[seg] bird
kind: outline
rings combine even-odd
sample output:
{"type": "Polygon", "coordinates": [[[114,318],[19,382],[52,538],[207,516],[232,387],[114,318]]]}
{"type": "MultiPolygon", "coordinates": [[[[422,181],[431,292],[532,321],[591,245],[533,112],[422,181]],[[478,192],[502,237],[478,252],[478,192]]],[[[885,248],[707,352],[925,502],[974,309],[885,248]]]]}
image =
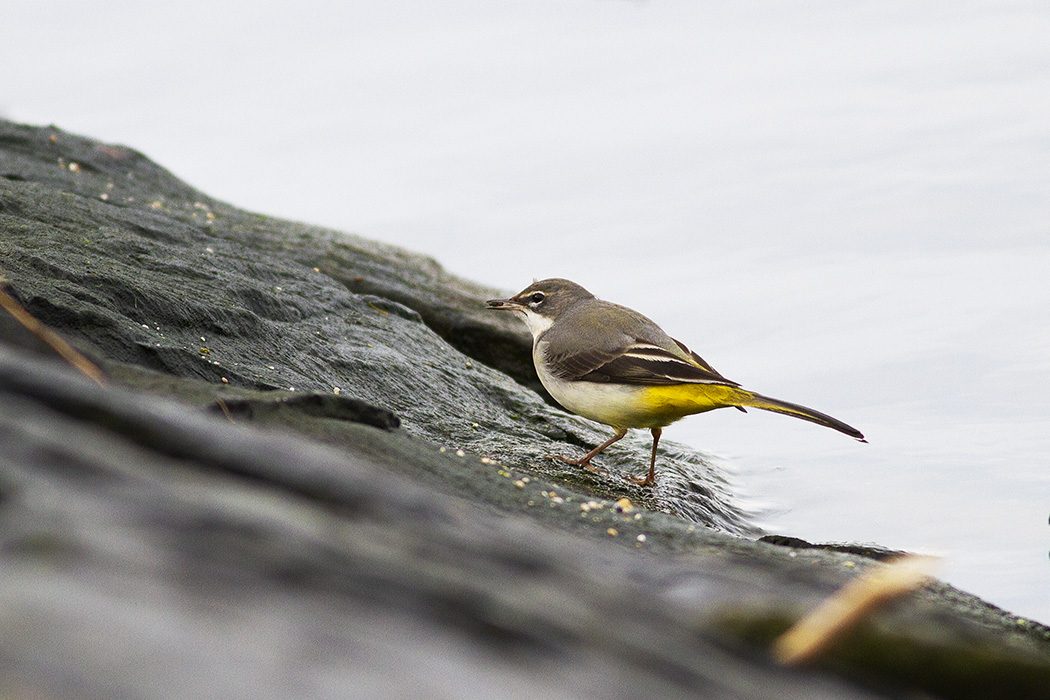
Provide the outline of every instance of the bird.
{"type": "Polygon", "coordinates": [[[601,473],[591,462],[594,457],[625,436],[629,429],[650,429],[653,440],[648,472],[644,477],[628,476],[630,482],[644,486],[654,487],[657,450],[663,428],[686,416],[722,408],[754,408],[792,416],[831,428],[866,443],[862,432],[833,417],[807,407],[755,393],[725,377],[683,343],[671,337],[652,320],[633,309],[597,298],[583,287],[567,279],[553,278],[536,281],[511,298],[487,300],[487,309],[519,313],[533,336],[532,356],[538,378],[550,395],[568,411],[614,428],[615,435],[577,459],[553,454],[559,461],[601,473]]]}

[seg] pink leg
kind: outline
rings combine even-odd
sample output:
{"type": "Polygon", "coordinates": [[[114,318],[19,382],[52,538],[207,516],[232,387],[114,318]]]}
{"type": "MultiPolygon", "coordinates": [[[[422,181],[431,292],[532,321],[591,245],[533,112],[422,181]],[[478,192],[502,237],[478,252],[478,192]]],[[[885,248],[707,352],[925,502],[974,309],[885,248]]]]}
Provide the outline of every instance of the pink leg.
{"type": "Polygon", "coordinates": [[[627,433],[627,429],[617,429],[616,434],[611,438],[598,446],[580,458],[571,458],[560,455],[553,455],[553,457],[567,464],[578,466],[582,466],[591,471],[597,473],[604,473],[603,471],[595,467],[590,464],[591,459],[611,445],[624,437],[627,433]]]}
{"type": "Polygon", "coordinates": [[[646,486],[655,486],[655,465],[658,443],[662,434],[662,428],[652,428],[651,431],[653,438],[653,443],[650,467],[647,476],[643,478],[639,477],[628,476],[628,480],[636,484],[646,486]]]}

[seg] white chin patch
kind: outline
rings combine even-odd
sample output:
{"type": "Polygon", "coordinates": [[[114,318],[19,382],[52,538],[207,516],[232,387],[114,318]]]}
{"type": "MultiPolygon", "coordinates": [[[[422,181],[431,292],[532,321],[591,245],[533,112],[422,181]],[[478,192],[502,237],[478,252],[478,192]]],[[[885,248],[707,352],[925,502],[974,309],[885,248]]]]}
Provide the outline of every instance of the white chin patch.
{"type": "Polygon", "coordinates": [[[549,329],[553,322],[550,318],[538,314],[527,308],[522,308],[522,312],[525,322],[534,338],[538,337],[542,333],[549,329]]]}

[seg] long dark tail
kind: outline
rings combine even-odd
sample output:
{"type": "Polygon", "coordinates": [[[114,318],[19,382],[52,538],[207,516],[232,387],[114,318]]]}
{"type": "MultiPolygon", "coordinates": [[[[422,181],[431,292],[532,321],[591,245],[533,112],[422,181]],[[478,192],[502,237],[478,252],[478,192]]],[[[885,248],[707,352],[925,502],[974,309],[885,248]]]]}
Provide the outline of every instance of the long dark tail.
{"type": "Polygon", "coordinates": [[[834,429],[858,440],[866,442],[862,433],[851,426],[828,415],[801,405],[791,403],[749,392],[738,390],[743,400],[747,394],[751,395],[739,403],[744,406],[751,407],[792,416],[834,429]]]}

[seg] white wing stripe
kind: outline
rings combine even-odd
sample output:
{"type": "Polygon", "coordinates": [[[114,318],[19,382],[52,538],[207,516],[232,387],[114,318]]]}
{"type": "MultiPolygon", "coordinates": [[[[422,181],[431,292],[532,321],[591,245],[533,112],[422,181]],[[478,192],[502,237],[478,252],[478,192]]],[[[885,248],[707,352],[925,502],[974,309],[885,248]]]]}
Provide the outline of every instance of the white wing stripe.
{"type": "Polygon", "coordinates": [[[674,363],[694,367],[691,363],[686,362],[680,358],[669,355],[657,355],[643,354],[631,352],[626,352],[621,356],[634,358],[646,362],[663,362],[674,363]]]}
{"type": "Polygon", "coordinates": [[[630,374],[641,371],[650,375],[655,380],[665,379],[677,383],[728,384],[726,381],[712,376],[698,377],[696,373],[707,371],[673,356],[661,356],[657,357],[627,353],[620,356],[618,360],[627,360],[628,366],[620,368],[630,374]]]}

